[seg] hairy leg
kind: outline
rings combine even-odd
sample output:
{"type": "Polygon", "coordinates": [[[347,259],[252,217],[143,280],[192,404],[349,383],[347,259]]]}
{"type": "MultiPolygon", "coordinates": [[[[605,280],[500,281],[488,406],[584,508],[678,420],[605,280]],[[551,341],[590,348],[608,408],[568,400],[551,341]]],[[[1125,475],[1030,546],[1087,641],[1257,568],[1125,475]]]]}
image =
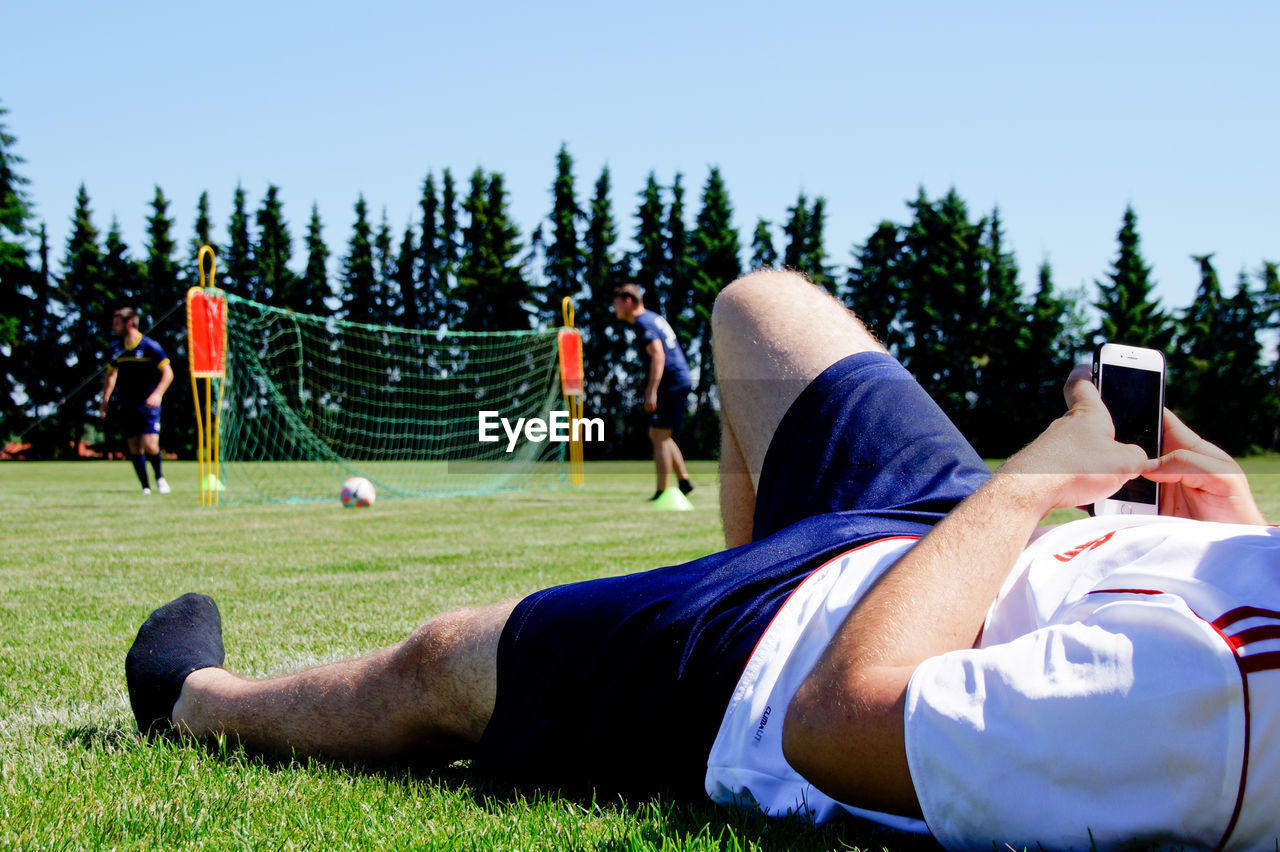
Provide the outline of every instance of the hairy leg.
{"type": "Polygon", "coordinates": [[[320,755],[347,760],[374,762],[430,761],[440,763],[466,757],[481,735],[493,711],[496,694],[497,642],[515,601],[484,607],[457,611],[431,619],[403,642],[362,658],[328,664],[277,677],[251,681],[220,668],[202,668],[188,675],[172,715],[172,723],[202,737],[226,733],[253,750],[277,754],[320,755]]]}
{"type": "Polygon", "coordinates": [[[866,351],[885,351],[859,319],[834,298],[792,271],[762,270],[735,281],[719,294],[712,313],[713,346],[722,409],[722,510],[727,542],[742,543],[743,528],[750,532],[755,493],[766,453],[782,417],[803,389],[827,367],[850,354],[866,351]]]}

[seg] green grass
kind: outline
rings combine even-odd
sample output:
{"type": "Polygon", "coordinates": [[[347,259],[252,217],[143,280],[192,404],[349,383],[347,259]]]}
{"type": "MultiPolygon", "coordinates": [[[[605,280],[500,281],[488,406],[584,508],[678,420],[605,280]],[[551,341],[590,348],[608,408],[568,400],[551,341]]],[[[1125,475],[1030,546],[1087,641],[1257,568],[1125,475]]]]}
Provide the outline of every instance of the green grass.
{"type": "MultiPolygon", "coordinates": [[[[229,667],[248,675],[264,675],[362,653],[398,640],[431,615],[451,608],[518,596],[550,584],[638,570],[700,556],[721,546],[713,466],[695,465],[695,512],[659,514],[646,507],[652,481],[648,464],[589,466],[587,489],[434,500],[381,501],[372,510],[342,510],[336,498],[329,504],[203,508],[198,505],[194,465],[170,462],[165,469],[175,493],[142,498],[126,463],[0,463],[4,531],[0,541],[0,848],[220,848],[671,849],[931,849],[934,844],[850,824],[818,829],[665,798],[589,800],[476,780],[461,766],[438,772],[365,771],[325,762],[272,762],[237,750],[184,743],[145,743],[136,735],[125,693],[122,661],[137,627],[153,607],[191,589],[213,594],[223,610],[229,667]]],[[[1280,517],[1280,458],[1264,457],[1249,464],[1265,512],[1280,517]]]]}

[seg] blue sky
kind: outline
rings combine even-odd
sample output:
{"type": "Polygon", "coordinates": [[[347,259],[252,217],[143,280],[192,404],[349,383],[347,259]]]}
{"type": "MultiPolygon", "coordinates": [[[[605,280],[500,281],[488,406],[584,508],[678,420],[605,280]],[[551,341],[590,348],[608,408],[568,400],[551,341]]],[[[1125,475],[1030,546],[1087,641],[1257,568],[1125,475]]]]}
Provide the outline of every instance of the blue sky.
{"type": "Polygon", "coordinates": [[[614,212],[630,236],[639,191],[651,170],[664,185],[682,172],[692,216],[710,165],[721,167],[745,245],[759,216],[780,223],[799,192],[828,199],[827,251],[842,266],[882,218],[904,221],[919,186],[934,198],[955,186],[975,217],[998,205],[1026,287],[1047,257],[1059,288],[1092,287],[1115,259],[1115,236],[1126,203],[1137,211],[1144,250],[1167,307],[1186,307],[1198,281],[1190,254],[1212,252],[1224,285],[1280,256],[1280,70],[1275,55],[1278,3],[1073,3],[655,2],[285,3],[228,1],[219,3],[7,3],[0,97],[37,213],[49,226],[55,262],[62,257],[77,186],[84,182],[101,232],[116,217],[135,256],[143,253],[145,220],[156,184],[166,193],[185,250],[199,193],[209,191],[217,239],[222,239],[237,182],[256,208],[270,182],[281,187],[298,269],[305,262],[301,241],[313,202],[318,204],[330,249],[344,252],[358,194],[400,234],[414,216],[424,176],[450,167],[462,183],[477,166],[504,173],[514,218],[526,236],[548,212],[556,152],[563,141],[574,158],[579,194],[585,198],[606,163],[612,172],[614,212]]]}

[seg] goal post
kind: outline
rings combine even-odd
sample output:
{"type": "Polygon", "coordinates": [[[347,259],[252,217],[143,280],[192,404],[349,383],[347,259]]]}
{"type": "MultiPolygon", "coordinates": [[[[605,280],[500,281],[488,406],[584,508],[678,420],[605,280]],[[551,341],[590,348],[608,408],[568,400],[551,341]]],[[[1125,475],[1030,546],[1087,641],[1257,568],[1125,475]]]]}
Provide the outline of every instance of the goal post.
{"type": "Polygon", "coordinates": [[[570,429],[560,429],[573,415],[563,410],[559,363],[559,330],[483,332],[408,329],[355,323],[294,312],[224,293],[227,320],[226,361],[218,428],[222,503],[300,502],[336,499],[343,479],[357,474],[373,481],[381,498],[461,495],[564,485],[570,429]]]}

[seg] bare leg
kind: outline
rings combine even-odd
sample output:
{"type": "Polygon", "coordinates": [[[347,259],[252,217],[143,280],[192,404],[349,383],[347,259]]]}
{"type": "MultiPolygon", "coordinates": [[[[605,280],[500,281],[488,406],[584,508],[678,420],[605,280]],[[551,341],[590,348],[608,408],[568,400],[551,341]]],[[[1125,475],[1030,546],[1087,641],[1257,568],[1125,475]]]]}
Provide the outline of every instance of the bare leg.
{"type": "Polygon", "coordinates": [[[657,492],[662,492],[667,488],[672,467],[672,457],[667,445],[671,440],[672,430],[654,427],[650,427],[649,434],[654,452],[657,492]]]}
{"type": "Polygon", "coordinates": [[[722,418],[721,428],[722,438],[720,461],[720,504],[723,530],[727,547],[734,547],[751,542],[755,504],[755,490],[727,418],[722,418]]]}
{"type": "Polygon", "coordinates": [[[671,464],[672,469],[676,474],[679,479],[688,479],[689,476],[681,450],[673,437],[669,437],[666,443],[671,464]]]}
{"type": "Polygon", "coordinates": [[[827,367],[852,353],[885,350],[863,324],[839,302],[794,272],[762,270],[731,283],[718,297],[712,315],[713,346],[722,407],[721,499],[727,541],[731,544],[743,543],[743,529],[749,537],[755,494],[766,452],[782,417],[803,389],[827,367]]]}
{"type": "Polygon", "coordinates": [[[340,759],[372,762],[426,760],[442,763],[467,756],[481,735],[493,711],[496,694],[496,656],[499,636],[516,602],[458,611],[432,619],[402,642],[367,657],[325,665],[259,681],[246,679],[219,668],[202,668],[187,676],[171,720],[199,736],[229,734],[251,749],[279,754],[322,755],[340,759]]]}

